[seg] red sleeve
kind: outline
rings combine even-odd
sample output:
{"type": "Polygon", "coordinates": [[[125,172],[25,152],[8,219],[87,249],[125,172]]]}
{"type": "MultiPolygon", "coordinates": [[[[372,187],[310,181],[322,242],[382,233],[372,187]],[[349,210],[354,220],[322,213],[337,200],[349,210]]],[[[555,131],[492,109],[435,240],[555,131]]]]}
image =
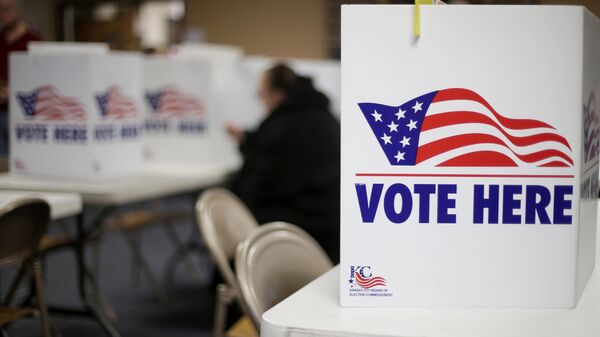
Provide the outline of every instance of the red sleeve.
{"type": "Polygon", "coordinates": [[[29,29],[25,35],[23,39],[24,40],[26,44],[31,41],[43,41],[43,37],[42,36],[37,30],[29,29]]]}

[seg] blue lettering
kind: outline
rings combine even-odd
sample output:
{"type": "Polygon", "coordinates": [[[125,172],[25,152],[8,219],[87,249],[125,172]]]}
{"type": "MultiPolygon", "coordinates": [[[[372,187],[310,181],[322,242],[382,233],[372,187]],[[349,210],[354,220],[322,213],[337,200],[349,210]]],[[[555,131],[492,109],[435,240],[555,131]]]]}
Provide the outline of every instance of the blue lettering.
{"type": "Polygon", "coordinates": [[[366,184],[355,184],[359,206],[361,213],[362,221],[365,223],[373,223],[383,188],[383,184],[374,184],[372,189],[370,198],[367,197],[366,184]]]}
{"type": "Polygon", "coordinates": [[[170,124],[168,120],[147,120],[145,125],[146,129],[147,132],[162,133],[168,132],[170,128],[170,124]]]}
{"type": "Polygon", "coordinates": [[[122,139],[134,139],[138,137],[140,133],[140,128],[136,125],[126,125],[121,128],[121,135],[122,139]]]}
{"type": "Polygon", "coordinates": [[[68,143],[84,143],[87,139],[87,130],[85,126],[81,127],[75,126],[59,126],[54,129],[54,137],[55,141],[59,142],[68,143]]]}
{"type": "Polygon", "coordinates": [[[410,215],[412,210],[412,196],[410,191],[406,185],[397,183],[391,185],[386,192],[384,199],[384,208],[386,215],[390,221],[397,224],[402,223],[406,221],[410,215]],[[395,203],[397,195],[401,195],[401,208],[399,212],[396,211],[395,203]]]}
{"type": "Polygon", "coordinates": [[[435,184],[417,184],[414,188],[414,193],[419,195],[419,223],[429,223],[430,203],[430,197],[435,191],[435,184]]]}
{"type": "Polygon", "coordinates": [[[448,213],[449,209],[455,208],[456,203],[456,199],[450,199],[449,194],[456,194],[457,189],[457,185],[440,184],[438,190],[438,196],[437,219],[438,223],[456,223],[456,215],[448,213]]]}
{"type": "Polygon", "coordinates": [[[202,122],[183,121],[179,123],[179,131],[182,133],[196,133],[198,134],[203,132],[205,128],[204,123],[202,122]]]}
{"type": "Polygon", "coordinates": [[[34,141],[45,142],[48,137],[48,133],[46,125],[16,125],[16,139],[19,141],[33,142],[34,141]]]}
{"type": "Polygon", "coordinates": [[[97,126],[94,131],[95,137],[96,140],[103,141],[109,141],[113,139],[114,137],[114,130],[112,126],[108,125],[105,125],[101,126],[97,126]]]}
{"type": "Polygon", "coordinates": [[[572,205],[572,201],[565,198],[568,195],[573,195],[573,186],[569,185],[559,185],[554,187],[554,199],[553,216],[554,224],[572,224],[572,215],[565,215],[565,211],[571,209],[572,205]]]}
{"type": "Polygon", "coordinates": [[[487,223],[496,224],[498,223],[499,213],[499,185],[489,185],[489,194],[488,198],[484,198],[485,185],[475,185],[474,188],[473,215],[473,223],[478,224],[484,223],[484,209],[488,209],[488,219],[487,223]]]}
{"type": "Polygon", "coordinates": [[[546,187],[537,185],[526,186],[526,191],[525,202],[526,206],[525,213],[525,224],[536,224],[536,214],[539,219],[541,224],[550,224],[551,222],[546,209],[549,204],[551,200],[551,196],[550,192],[546,187]]]}
{"type": "Polygon", "coordinates": [[[522,221],[520,215],[514,214],[514,210],[521,207],[521,200],[515,199],[515,195],[522,193],[522,185],[505,185],[503,188],[503,199],[502,222],[505,224],[518,224],[522,221]]]}

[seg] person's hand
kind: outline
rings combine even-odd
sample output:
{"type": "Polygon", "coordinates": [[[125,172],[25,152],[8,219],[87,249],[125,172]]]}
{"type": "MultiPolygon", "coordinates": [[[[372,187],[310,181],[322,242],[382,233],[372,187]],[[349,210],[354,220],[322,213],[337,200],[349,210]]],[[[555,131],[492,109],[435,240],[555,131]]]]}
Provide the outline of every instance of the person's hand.
{"type": "Polygon", "coordinates": [[[244,130],[240,128],[236,125],[232,123],[228,123],[226,126],[226,130],[229,135],[235,139],[238,144],[240,144],[244,142],[245,135],[244,130]]]}

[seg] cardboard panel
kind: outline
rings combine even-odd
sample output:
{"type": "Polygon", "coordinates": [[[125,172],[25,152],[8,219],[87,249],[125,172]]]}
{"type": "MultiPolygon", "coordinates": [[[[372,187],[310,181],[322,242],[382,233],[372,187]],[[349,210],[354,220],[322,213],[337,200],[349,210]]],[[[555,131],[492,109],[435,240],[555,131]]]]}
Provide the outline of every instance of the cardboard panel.
{"type": "Polygon", "coordinates": [[[10,87],[10,149],[11,172],[23,174],[80,178],[99,178],[118,175],[130,174],[139,170],[142,158],[142,111],[140,106],[142,94],[141,59],[139,55],[131,53],[117,53],[108,55],[69,53],[36,54],[14,53],[10,59],[11,82],[10,87]]]}
{"type": "Polygon", "coordinates": [[[342,6],[342,102],[341,255],[340,297],[342,306],[567,308],[575,305],[594,265],[595,202],[598,171],[597,149],[584,148],[583,138],[597,145],[597,125],[581,113],[598,81],[597,19],[580,7],[558,6],[422,6],[420,39],[413,37],[413,6],[342,6]],[[584,153],[595,159],[583,160],[584,153]]]}

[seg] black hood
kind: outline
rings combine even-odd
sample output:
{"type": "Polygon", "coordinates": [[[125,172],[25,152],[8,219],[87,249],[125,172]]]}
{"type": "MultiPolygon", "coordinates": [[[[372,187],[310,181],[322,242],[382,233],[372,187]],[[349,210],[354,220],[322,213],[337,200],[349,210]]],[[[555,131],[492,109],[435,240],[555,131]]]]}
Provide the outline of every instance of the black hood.
{"type": "Polygon", "coordinates": [[[276,108],[271,113],[276,113],[282,110],[294,111],[299,110],[314,110],[329,111],[329,99],[324,94],[320,92],[313,86],[312,79],[308,77],[299,76],[297,85],[295,87],[287,96],[285,100],[276,108]]]}

